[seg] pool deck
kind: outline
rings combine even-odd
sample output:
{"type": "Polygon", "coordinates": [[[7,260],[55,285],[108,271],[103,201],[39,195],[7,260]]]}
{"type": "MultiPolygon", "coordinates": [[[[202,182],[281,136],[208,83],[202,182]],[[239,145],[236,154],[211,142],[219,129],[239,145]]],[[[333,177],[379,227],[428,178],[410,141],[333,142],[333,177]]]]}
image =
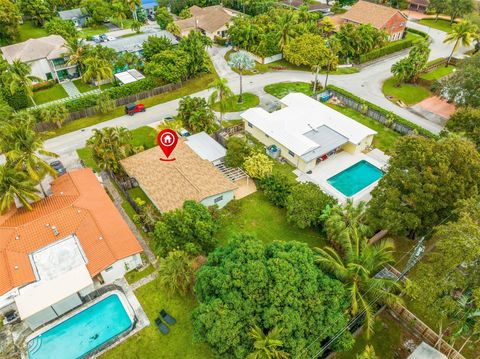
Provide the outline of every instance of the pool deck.
{"type": "MultiPolygon", "coordinates": [[[[298,170],[294,171],[297,175],[297,181],[302,182],[311,182],[316,184],[326,193],[337,199],[342,205],[349,199],[327,182],[328,179],[350,167],[363,159],[380,169],[384,169],[387,165],[389,157],[377,149],[367,153],[359,153],[353,155],[344,151],[332,156],[327,160],[318,164],[313,170],[311,174],[304,173],[298,170]]],[[[367,203],[371,198],[371,192],[378,182],[378,180],[350,197],[355,205],[362,201],[367,203]]]]}

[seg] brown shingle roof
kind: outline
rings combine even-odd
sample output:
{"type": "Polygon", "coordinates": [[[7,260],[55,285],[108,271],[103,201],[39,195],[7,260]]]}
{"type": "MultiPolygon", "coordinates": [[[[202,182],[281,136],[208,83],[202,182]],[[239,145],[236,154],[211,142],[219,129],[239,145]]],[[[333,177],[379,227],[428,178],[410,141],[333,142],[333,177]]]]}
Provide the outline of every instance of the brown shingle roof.
{"type": "Polygon", "coordinates": [[[11,63],[16,59],[26,62],[32,61],[44,58],[51,59],[62,57],[67,51],[65,46],[66,42],[60,35],[50,35],[45,37],[34,39],[30,39],[23,42],[3,47],[0,49],[5,59],[10,63],[11,63]]]}
{"type": "Polygon", "coordinates": [[[400,11],[396,9],[389,7],[384,6],[361,0],[354,5],[345,13],[341,17],[346,20],[357,23],[364,24],[370,24],[378,29],[382,29],[391,18],[398,13],[405,17],[405,15],[400,11]]]}
{"type": "Polygon", "coordinates": [[[177,160],[169,162],[158,160],[164,156],[158,146],[142,152],[121,161],[122,166],[130,176],[135,178],[143,189],[161,212],[173,210],[181,207],[186,200],[194,200],[199,202],[208,197],[234,190],[236,186],[224,177],[208,160],[204,160],[182,141],[180,141],[171,156],[177,160]]]}
{"type": "Polygon", "coordinates": [[[54,180],[52,184],[53,195],[34,204],[31,211],[24,209],[13,209],[5,215],[0,216],[0,296],[14,287],[25,285],[36,280],[28,254],[73,234],[77,237],[88,259],[87,267],[92,277],[119,260],[142,251],[141,247],[116,208],[90,169],[83,169],[68,173],[54,180]],[[54,236],[51,226],[57,227],[60,235],[54,236]]]}
{"type": "Polygon", "coordinates": [[[179,27],[182,32],[190,29],[194,29],[197,27],[210,33],[214,33],[231,21],[231,20],[237,13],[236,11],[225,8],[220,5],[211,6],[202,8],[197,6],[193,6],[189,8],[192,15],[189,19],[179,20],[175,22],[179,27]]]}

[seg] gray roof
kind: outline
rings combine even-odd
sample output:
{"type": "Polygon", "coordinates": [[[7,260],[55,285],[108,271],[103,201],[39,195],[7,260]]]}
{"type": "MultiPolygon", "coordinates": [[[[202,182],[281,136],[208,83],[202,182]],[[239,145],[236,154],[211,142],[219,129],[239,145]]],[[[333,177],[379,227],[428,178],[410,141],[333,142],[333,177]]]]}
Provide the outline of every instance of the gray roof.
{"type": "Polygon", "coordinates": [[[313,150],[306,153],[301,156],[307,162],[318,157],[328,153],[333,150],[348,142],[348,138],[331,129],[331,128],[325,125],[322,125],[303,134],[305,136],[320,145],[313,150]]]}
{"type": "Polygon", "coordinates": [[[58,12],[59,17],[64,20],[69,20],[77,18],[85,17],[87,15],[85,14],[84,14],[80,8],[75,8],[77,9],[73,9],[61,11],[58,12]]]}
{"type": "Polygon", "coordinates": [[[137,52],[141,50],[144,42],[151,36],[160,37],[166,37],[170,39],[173,45],[178,43],[178,42],[173,34],[167,31],[161,30],[159,31],[155,31],[147,32],[136,35],[123,38],[118,38],[114,40],[100,43],[103,46],[108,47],[114,49],[117,53],[126,52],[137,52]]]}
{"type": "Polygon", "coordinates": [[[423,341],[408,358],[409,359],[447,359],[447,356],[446,356],[423,341]]]}
{"type": "Polygon", "coordinates": [[[203,159],[205,159],[211,162],[221,159],[226,156],[226,149],[206,133],[205,132],[201,132],[187,137],[186,143],[193,151],[203,159]]]}

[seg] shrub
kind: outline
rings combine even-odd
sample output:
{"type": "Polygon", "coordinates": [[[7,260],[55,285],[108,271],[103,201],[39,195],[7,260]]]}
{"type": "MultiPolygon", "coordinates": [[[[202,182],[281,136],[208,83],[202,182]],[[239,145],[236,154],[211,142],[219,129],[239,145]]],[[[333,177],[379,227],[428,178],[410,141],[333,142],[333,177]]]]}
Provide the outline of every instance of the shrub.
{"type": "Polygon", "coordinates": [[[244,164],[244,168],[248,175],[253,178],[258,179],[262,179],[268,176],[272,173],[273,169],[273,163],[271,159],[266,155],[262,153],[256,153],[245,159],[244,164]]]}
{"type": "Polygon", "coordinates": [[[229,167],[243,167],[244,160],[251,152],[246,140],[240,137],[234,136],[228,139],[227,144],[227,149],[225,159],[225,164],[229,167]]]}
{"type": "Polygon", "coordinates": [[[226,42],[227,42],[227,40],[219,36],[215,36],[214,38],[214,42],[219,45],[221,46],[225,46],[226,42]]]}
{"type": "Polygon", "coordinates": [[[52,80],[48,80],[50,81],[44,81],[34,84],[33,84],[32,88],[33,92],[39,91],[40,90],[49,88],[53,87],[56,83],[56,81],[52,80]]]}
{"type": "Polygon", "coordinates": [[[263,190],[266,197],[271,202],[276,206],[281,207],[285,207],[287,203],[287,199],[291,191],[292,186],[294,185],[293,181],[286,176],[282,174],[272,174],[259,181],[259,187],[263,190]]]}
{"type": "Polygon", "coordinates": [[[364,63],[384,56],[390,54],[394,53],[412,46],[414,41],[405,39],[406,40],[402,40],[396,41],[387,45],[383,47],[364,54],[359,56],[359,63],[364,63]]]}
{"type": "Polygon", "coordinates": [[[29,103],[29,100],[26,94],[23,90],[19,90],[13,94],[7,89],[3,88],[1,91],[2,96],[8,104],[11,107],[15,110],[19,110],[28,107],[29,103]]]}

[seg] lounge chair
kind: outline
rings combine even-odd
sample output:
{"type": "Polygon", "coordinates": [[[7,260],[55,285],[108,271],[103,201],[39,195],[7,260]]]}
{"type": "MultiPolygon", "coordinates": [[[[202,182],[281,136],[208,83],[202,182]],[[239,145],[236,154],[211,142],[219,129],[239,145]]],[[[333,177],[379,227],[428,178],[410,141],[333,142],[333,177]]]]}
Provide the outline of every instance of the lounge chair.
{"type": "Polygon", "coordinates": [[[168,334],[170,330],[163,322],[160,318],[156,318],[155,321],[155,323],[157,327],[162,334],[166,335],[168,334]]]}
{"type": "Polygon", "coordinates": [[[174,325],[176,322],[177,321],[164,310],[161,310],[160,313],[160,317],[166,322],[171,325],[174,325]]]}

